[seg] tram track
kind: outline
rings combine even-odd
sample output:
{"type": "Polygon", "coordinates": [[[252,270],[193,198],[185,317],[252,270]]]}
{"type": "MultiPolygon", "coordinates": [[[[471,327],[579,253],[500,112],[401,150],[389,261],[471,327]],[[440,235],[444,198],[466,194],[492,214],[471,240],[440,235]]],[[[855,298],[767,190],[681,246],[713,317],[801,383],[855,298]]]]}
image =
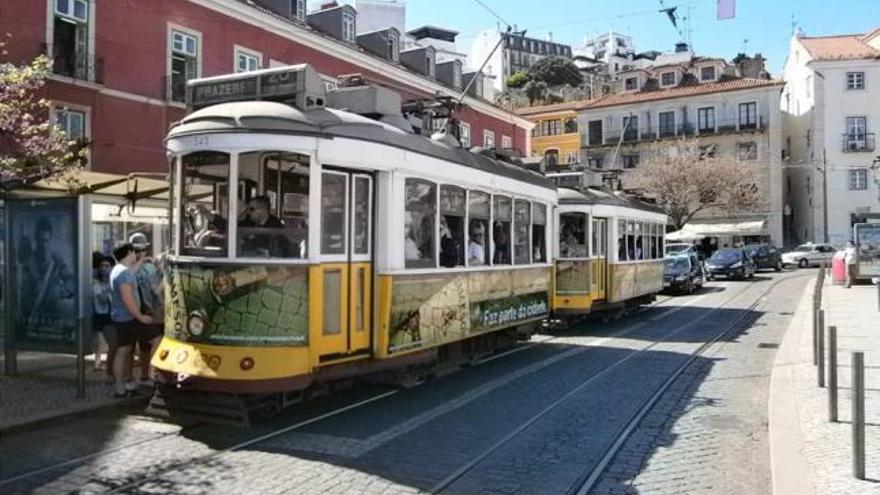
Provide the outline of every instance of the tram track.
{"type": "MultiPolygon", "coordinates": [[[[692,363],[709,348],[727,335],[742,328],[752,310],[758,307],[772,290],[780,284],[793,278],[802,278],[805,274],[780,279],[760,289],[740,292],[728,298],[720,305],[711,309],[696,319],[681,325],[649,344],[638,349],[634,349],[625,356],[601,370],[523,422],[509,433],[433,486],[428,492],[432,494],[439,494],[445,492],[512,441],[520,437],[552,412],[567,402],[574,396],[591,386],[634,358],[651,350],[692,326],[705,320],[711,315],[727,307],[740,298],[753,299],[750,303],[736,319],[727,323],[710,339],[693,350],[682,364],[678,366],[648,398],[624,426],[596,465],[577,479],[567,493],[571,495],[585,495],[593,487],[625,441],[665,392],[692,363]]],[[[656,321],[673,313],[677,308],[672,309],[647,321],[656,321]]],[[[646,321],[636,325],[648,324],[646,321]]]]}

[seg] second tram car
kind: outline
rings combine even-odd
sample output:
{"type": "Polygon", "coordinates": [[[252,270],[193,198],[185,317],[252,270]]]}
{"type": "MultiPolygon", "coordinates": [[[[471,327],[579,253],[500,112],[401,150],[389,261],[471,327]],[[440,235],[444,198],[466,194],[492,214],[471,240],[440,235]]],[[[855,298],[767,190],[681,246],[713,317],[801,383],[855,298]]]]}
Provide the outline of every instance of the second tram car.
{"type": "Polygon", "coordinates": [[[320,77],[307,64],[192,81],[188,88],[188,103],[194,110],[170,131],[166,143],[171,165],[171,205],[172,247],[165,265],[165,334],[152,360],[161,390],[153,402],[157,408],[207,411],[204,398],[193,391],[223,392],[230,397],[263,398],[258,406],[283,407],[299,391],[347,377],[383,374],[406,379],[438,364],[466,361],[515,340],[518,333],[532,331],[553,309],[569,311],[640,299],[662,287],[662,264],[652,261],[662,251],[661,214],[606,193],[560,192],[548,178],[480,151],[463,149],[451,138],[430,139],[407,132],[398,97],[386,90],[366,86],[340,89],[326,95],[320,77]],[[579,241],[559,254],[557,238],[567,243],[571,234],[579,241]],[[357,113],[324,106],[335,99],[357,113]]]}

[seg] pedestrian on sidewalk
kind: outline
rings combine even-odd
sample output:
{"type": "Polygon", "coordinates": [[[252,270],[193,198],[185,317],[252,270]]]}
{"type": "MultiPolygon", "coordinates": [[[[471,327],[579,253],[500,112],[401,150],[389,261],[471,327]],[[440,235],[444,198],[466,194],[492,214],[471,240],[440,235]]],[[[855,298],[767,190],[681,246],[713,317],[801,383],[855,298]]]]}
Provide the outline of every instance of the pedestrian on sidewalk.
{"type": "Polygon", "coordinates": [[[136,271],[137,289],[141,304],[140,308],[142,313],[150,317],[153,322],[148,326],[146,338],[137,340],[137,352],[139,360],[140,376],[141,385],[152,386],[152,381],[150,375],[150,360],[153,350],[157,347],[159,338],[163,334],[164,306],[161,284],[162,280],[162,274],[158,267],[148,255],[149,243],[145,234],[139,232],[131,235],[128,242],[133,245],[139,267],[136,271]]]}
{"type": "Polygon", "coordinates": [[[844,254],[844,258],[846,269],[846,277],[845,288],[851,288],[852,281],[855,277],[855,272],[857,267],[856,260],[857,262],[856,250],[853,242],[848,240],[844,254]]]}
{"type": "Polygon", "coordinates": [[[111,340],[111,293],[109,279],[114,263],[112,258],[103,256],[98,260],[92,285],[93,312],[92,320],[94,356],[94,371],[100,371],[105,363],[111,368],[112,362],[108,344],[111,340]],[[108,347],[108,355],[106,361],[102,360],[102,355],[104,347],[108,347]]]}
{"type": "Polygon", "coordinates": [[[145,347],[149,347],[150,326],[153,322],[151,317],[142,313],[140,297],[138,291],[136,273],[143,263],[151,260],[145,256],[138,261],[134,246],[130,243],[124,243],[114,249],[113,254],[117,262],[110,274],[111,300],[111,318],[116,331],[117,348],[114,361],[115,392],[114,397],[120,398],[135,395],[137,386],[130,379],[132,375],[132,352],[135,342],[142,341],[145,347]]]}

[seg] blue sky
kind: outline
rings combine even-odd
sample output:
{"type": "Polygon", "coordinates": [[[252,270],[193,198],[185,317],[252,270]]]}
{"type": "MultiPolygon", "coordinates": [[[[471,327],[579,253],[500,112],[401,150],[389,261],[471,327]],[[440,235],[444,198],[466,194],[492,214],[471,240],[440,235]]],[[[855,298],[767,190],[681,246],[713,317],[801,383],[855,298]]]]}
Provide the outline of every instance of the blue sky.
{"type": "MultiPolygon", "coordinates": [[[[689,6],[691,10],[692,41],[697,54],[730,58],[743,51],[744,41],[748,53],[761,52],[768,60],[769,68],[774,75],[780,75],[788,49],[788,44],[792,30],[792,18],[809,35],[819,35],[864,32],[880,26],[880,0],[736,0],[736,19],[720,21],[715,20],[715,0],[662,0],[667,7],[678,6],[678,14],[685,17],[689,6]]],[[[659,14],[660,0],[496,0],[480,0],[508,22],[528,30],[527,35],[543,38],[552,30],[554,40],[570,44],[579,44],[584,36],[613,29],[634,36],[637,50],[669,51],[680,38],[664,14],[659,14]]],[[[406,0],[408,29],[429,23],[459,31],[459,50],[469,51],[474,35],[483,29],[494,27],[499,21],[474,0],[406,0]]]]}

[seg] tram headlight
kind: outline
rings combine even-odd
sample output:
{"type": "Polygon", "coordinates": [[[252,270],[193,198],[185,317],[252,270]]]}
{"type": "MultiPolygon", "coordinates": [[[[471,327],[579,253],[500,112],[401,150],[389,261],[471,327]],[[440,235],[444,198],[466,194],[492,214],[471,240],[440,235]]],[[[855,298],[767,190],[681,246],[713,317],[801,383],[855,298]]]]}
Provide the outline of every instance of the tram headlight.
{"type": "Polygon", "coordinates": [[[197,312],[192,312],[187,321],[187,329],[190,334],[197,337],[202,335],[207,325],[205,318],[202,314],[197,312]]]}

